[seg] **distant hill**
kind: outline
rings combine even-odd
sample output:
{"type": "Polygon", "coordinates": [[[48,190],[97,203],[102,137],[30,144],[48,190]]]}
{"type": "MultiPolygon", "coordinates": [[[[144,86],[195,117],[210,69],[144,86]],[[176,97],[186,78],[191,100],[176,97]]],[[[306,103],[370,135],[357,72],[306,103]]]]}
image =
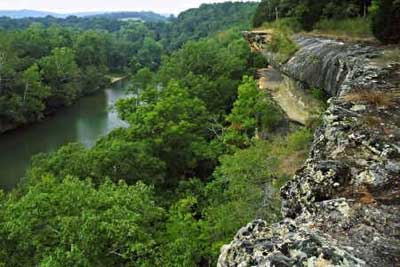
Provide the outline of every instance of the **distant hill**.
{"type": "Polygon", "coordinates": [[[259,4],[258,2],[222,2],[224,3],[203,4],[198,8],[189,9],[170,19],[171,23],[165,25],[166,29],[160,31],[161,38],[162,36],[164,48],[170,51],[176,50],[189,40],[198,40],[205,37],[211,36],[218,32],[220,32],[233,27],[239,27],[243,29],[247,29],[251,27],[251,21],[254,15],[255,11],[259,4]]]}
{"type": "Polygon", "coordinates": [[[62,17],[66,17],[68,15],[51,12],[44,11],[28,10],[0,10],[0,17],[9,17],[15,19],[26,18],[30,17],[34,18],[50,16],[62,18],[62,17]]]}
{"type": "Polygon", "coordinates": [[[148,22],[154,22],[163,21],[167,20],[167,17],[153,12],[110,12],[108,13],[104,13],[91,15],[91,17],[98,17],[111,19],[126,20],[132,19],[141,20],[148,22]]]}
{"type": "Polygon", "coordinates": [[[13,19],[32,18],[42,18],[47,16],[51,16],[57,18],[67,18],[68,16],[87,17],[98,17],[112,19],[133,19],[140,20],[148,22],[152,22],[163,21],[167,19],[167,17],[153,12],[149,12],[145,11],[141,12],[88,12],[66,13],[58,13],[45,11],[29,10],[0,10],[0,17],[8,17],[13,19]]]}

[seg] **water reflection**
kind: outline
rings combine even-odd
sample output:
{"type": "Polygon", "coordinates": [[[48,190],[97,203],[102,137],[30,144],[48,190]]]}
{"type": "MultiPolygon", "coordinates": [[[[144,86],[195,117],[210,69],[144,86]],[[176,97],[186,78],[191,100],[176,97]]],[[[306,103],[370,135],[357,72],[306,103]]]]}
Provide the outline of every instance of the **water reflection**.
{"type": "Polygon", "coordinates": [[[79,102],[72,106],[59,111],[53,116],[42,122],[4,134],[0,136],[0,188],[7,189],[12,189],[24,174],[29,165],[31,157],[37,153],[54,151],[61,146],[70,142],[79,142],[88,147],[93,145],[98,138],[108,133],[113,129],[126,126],[126,123],[120,120],[115,111],[110,108],[117,100],[125,96],[125,88],[128,82],[122,82],[109,89],[100,92],[94,95],[82,98],[79,102]]]}

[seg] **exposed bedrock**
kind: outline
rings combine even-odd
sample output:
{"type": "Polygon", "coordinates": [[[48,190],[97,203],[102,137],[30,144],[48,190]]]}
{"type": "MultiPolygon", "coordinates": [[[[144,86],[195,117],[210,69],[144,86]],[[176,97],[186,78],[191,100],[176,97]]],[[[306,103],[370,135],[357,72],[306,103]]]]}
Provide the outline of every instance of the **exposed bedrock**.
{"type": "MultiPolygon", "coordinates": [[[[293,79],[305,83],[309,86],[322,88],[332,96],[323,118],[323,124],[315,133],[313,145],[305,165],[281,191],[283,201],[282,212],[285,219],[281,222],[270,226],[261,220],[255,220],[240,230],[232,242],[222,248],[218,267],[273,266],[400,266],[400,108],[400,66],[395,64],[377,64],[374,58],[381,54],[377,48],[360,45],[346,44],[330,40],[297,36],[295,40],[299,45],[300,49],[290,60],[281,65],[274,61],[274,56],[265,51],[263,53],[274,67],[293,79]]],[[[247,33],[246,38],[252,40],[251,33],[247,33]]]]}

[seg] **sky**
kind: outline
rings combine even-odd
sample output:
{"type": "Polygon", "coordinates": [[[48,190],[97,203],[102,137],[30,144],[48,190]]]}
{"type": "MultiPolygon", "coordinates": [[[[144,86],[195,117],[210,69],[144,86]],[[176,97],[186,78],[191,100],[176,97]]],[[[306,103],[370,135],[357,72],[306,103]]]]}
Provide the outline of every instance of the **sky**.
{"type": "Polygon", "coordinates": [[[62,13],[94,11],[152,11],[165,14],[177,14],[180,12],[189,8],[197,7],[203,3],[210,3],[223,2],[227,0],[0,0],[0,10],[11,10],[28,9],[50,11],[62,13]]]}

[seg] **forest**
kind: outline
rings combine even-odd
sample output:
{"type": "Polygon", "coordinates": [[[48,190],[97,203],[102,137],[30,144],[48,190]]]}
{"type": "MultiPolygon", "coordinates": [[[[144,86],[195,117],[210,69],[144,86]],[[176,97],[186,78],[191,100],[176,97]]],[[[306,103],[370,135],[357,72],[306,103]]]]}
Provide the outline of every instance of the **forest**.
{"type": "MultiPolygon", "coordinates": [[[[40,120],[49,112],[72,103],[81,96],[106,87],[109,81],[105,76],[111,73],[130,74],[132,79],[128,97],[117,102],[116,111],[130,127],[116,129],[89,149],[78,143],[69,144],[50,154],[40,154],[34,157],[30,168],[17,188],[10,192],[0,192],[0,266],[9,267],[41,266],[46,267],[76,266],[87,267],[115,266],[136,267],[164,266],[176,267],[215,266],[222,245],[230,241],[238,229],[256,217],[275,223],[280,217],[279,189],[302,165],[307,155],[316,122],[303,126],[289,124],[286,117],[267,93],[258,90],[256,71],[268,65],[262,56],[251,52],[241,33],[261,17],[263,21],[274,20],[260,11],[265,3],[278,3],[286,15],[283,4],[315,1],[263,1],[259,7],[257,3],[228,3],[206,5],[183,12],[178,17],[159,22],[120,21],[112,18],[64,19],[44,18],[27,24],[18,20],[0,19],[0,121],[0,130],[40,120]]],[[[352,1],[330,1],[327,5],[334,9],[342,8],[352,1]]]]}
{"type": "Polygon", "coordinates": [[[0,131],[5,131],[24,124],[40,120],[49,113],[63,106],[70,105],[80,97],[108,86],[110,80],[105,77],[109,73],[124,73],[129,72],[130,65],[137,65],[146,62],[146,66],[153,68],[160,62],[161,54],[161,48],[145,25],[137,23],[128,24],[121,28],[118,32],[112,33],[102,30],[83,30],[53,25],[47,28],[38,23],[34,23],[26,29],[9,31],[3,30],[0,36],[1,49],[0,58],[0,131]],[[140,62],[130,63],[138,54],[141,58],[140,62]]]}

